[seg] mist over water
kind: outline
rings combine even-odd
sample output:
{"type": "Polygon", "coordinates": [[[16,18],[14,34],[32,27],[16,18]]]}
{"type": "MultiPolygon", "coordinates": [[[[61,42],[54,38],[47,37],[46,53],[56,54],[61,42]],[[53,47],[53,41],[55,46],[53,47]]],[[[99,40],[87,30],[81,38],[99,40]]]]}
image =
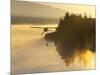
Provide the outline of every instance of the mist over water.
{"type": "Polygon", "coordinates": [[[21,74],[40,73],[41,72],[57,72],[61,71],[86,70],[95,69],[96,65],[95,66],[96,62],[95,60],[96,56],[95,41],[96,43],[96,23],[95,8],[97,8],[93,5],[81,5],[54,3],[33,2],[27,1],[23,1],[11,0],[11,73],[12,75],[21,74]]]}
{"type": "Polygon", "coordinates": [[[60,57],[56,51],[55,47],[54,47],[53,43],[50,43],[48,47],[46,45],[47,42],[45,41],[43,37],[45,36],[43,35],[41,35],[43,29],[41,28],[30,28],[31,25],[13,25],[12,28],[12,73],[18,73],[16,74],[23,73],[32,73],[41,72],[56,71],[64,71],[62,70],[66,67],[65,66],[61,60],[60,57]]]}
{"type": "MultiPolygon", "coordinates": [[[[69,64],[68,66],[64,63],[68,61],[64,61],[58,53],[54,43],[53,42],[49,42],[45,41],[44,39],[44,35],[41,35],[42,31],[43,33],[43,28],[29,28],[34,25],[12,25],[11,27],[12,33],[11,38],[12,36],[12,58],[11,56],[12,60],[11,63],[12,63],[11,65],[12,69],[12,73],[15,74],[29,73],[44,72],[50,72],[59,71],[74,70],[78,70],[91,69],[95,69],[95,53],[94,53],[89,50],[84,51],[86,52],[78,52],[78,49],[75,53],[72,59],[74,59],[73,62],[70,58],[70,61],[69,59],[70,65],[69,64]],[[48,47],[46,44],[48,43],[48,47]],[[81,55],[81,59],[80,57],[81,55]]],[[[55,27],[58,25],[54,25],[55,27]]],[[[46,25],[49,26],[51,25],[46,25]]],[[[40,26],[39,24],[38,26],[40,26]]],[[[42,25],[41,27],[43,27],[42,25]]],[[[51,32],[53,32],[52,30],[51,32]]]]}

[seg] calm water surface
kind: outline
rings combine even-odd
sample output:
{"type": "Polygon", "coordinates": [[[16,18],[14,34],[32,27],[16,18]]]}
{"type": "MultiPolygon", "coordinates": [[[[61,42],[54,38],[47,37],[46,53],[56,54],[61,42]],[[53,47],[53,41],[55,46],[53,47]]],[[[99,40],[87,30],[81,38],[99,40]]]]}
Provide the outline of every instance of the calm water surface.
{"type": "MultiPolygon", "coordinates": [[[[12,61],[11,65],[12,67],[12,73],[15,74],[28,73],[45,72],[57,71],[72,70],[89,69],[95,69],[95,53],[92,53],[88,51],[84,54],[83,53],[83,57],[86,61],[88,65],[89,66],[85,66],[81,64],[80,65],[80,61],[79,63],[77,56],[75,59],[74,64],[69,66],[69,67],[65,65],[65,64],[59,55],[56,50],[56,48],[53,43],[48,43],[48,46],[46,46],[47,42],[44,39],[44,35],[41,35],[42,31],[43,33],[43,28],[29,28],[33,25],[12,25],[11,27],[12,33],[11,38],[12,36],[12,57],[11,55],[12,61]]],[[[56,27],[58,25],[52,25],[52,27],[56,27]]],[[[43,27],[42,25],[38,25],[39,27],[43,27]]],[[[49,26],[51,25],[46,25],[49,26]]]]}

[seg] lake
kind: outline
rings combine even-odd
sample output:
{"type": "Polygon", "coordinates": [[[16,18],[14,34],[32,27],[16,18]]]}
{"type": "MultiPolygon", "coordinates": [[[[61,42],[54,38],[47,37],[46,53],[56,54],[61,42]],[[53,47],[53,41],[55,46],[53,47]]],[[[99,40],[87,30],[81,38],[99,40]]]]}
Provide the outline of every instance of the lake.
{"type": "MultiPolygon", "coordinates": [[[[47,26],[39,25],[21,25],[15,24],[17,25],[11,25],[11,50],[12,48],[11,52],[12,56],[11,57],[12,74],[32,73],[43,72],[52,72],[59,71],[76,70],[91,69],[95,69],[95,53],[89,52],[89,51],[84,54],[84,59],[88,59],[87,60],[89,66],[85,67],[83,64],[83,66],[79,64],[81,63],[76,59],[76,62],[75,60],[74,65],[68,66],[66,66],[62,59],[61,58],[61,57],[56,50],[56,48],[53,42],[49,42],[47,47],[46,43],[47,45],[47,41],[44,40],[44,35],[41,35],[42,31],[43,33],[43,28],[46,27],[50,26],[53,27],[57,27],[57,25],[45,25],[47,26]],[[40,28],[31,28],[31,26],[36,27],[42,27],[40,28]]],[[[52,32],[56,29],[51,29],[52,30],[48,32],[52,32]]]]}

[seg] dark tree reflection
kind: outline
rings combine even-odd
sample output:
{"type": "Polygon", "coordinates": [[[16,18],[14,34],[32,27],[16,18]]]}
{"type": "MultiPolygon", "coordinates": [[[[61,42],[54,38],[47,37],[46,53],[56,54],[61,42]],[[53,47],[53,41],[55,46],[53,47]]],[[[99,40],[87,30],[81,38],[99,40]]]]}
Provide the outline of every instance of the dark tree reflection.
{"type": "Polygon", "coordinates": [[[78,50],[78,52],[82,52],[88,49],[89,50],[93,52],[97,51],[95,49],[95,25],[96,27],[95,23],[96,19],[94,18],[87,18],[86,14],[83,18],[81,15],[71,14],[70,16],[68,12],[65,14],[65,17],[61,18],[60,19],[58,27],[57,27],[55,32],[49,33],[45,35],[45,40],[54,42],[56,47],[57,52],[58,52],[61,57],[61,58],[65,60],[67,65],[68,65],[70,61],[73,61],[72,57],[73,58],[76,51],[78,50]]]}

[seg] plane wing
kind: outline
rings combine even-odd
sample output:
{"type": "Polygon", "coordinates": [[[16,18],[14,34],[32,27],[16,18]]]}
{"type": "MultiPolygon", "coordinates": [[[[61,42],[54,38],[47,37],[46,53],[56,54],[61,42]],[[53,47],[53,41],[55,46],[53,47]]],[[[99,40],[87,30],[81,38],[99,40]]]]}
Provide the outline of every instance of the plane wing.
{"type": "Polygon", "coordinates": [[[45,28],[52,29],[56,29],[58,27],[43,27],[33,26],[29,27],[32,28],[45,28]]]}

